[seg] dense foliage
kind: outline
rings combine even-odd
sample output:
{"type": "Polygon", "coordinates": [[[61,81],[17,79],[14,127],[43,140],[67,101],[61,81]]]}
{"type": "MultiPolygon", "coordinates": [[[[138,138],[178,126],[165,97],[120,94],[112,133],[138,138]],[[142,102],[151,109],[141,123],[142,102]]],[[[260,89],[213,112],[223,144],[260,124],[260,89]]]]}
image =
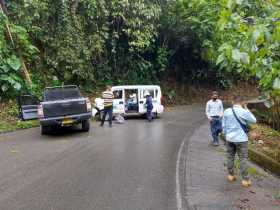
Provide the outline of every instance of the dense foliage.
{"type": "MultiPolygon", "coordinates": [[[[29,36],[26,30],[22,27],[13,23],[9,23],[8,18],[4,14],[0,12],[0,93],[8,93],[14,90],[19,90],[22,88],[23,78],[25,78],[21,76],[20,69],[24,64],[24,57],[32,59],[37,50],[29,41],[29,36]]],[[[24,79],[29,79],[28,77],[24,79]]]]}
{"type": "Polygon", "coordinates": [[[262,89],[271,94],[277,95],[280,88],[280,43],[280,6],[278,0],[178,0],[139,0],[135,1],[123,0],[18,0],[8,1],[0,0],[3,9],[0,13],[0,96],[7,96],[16,94],[19,89],[30,88],[36,92],[46,85],[54,85],[64,83],[73,83],[81,85],[85,90],[91,90],[107,83],[121,84],[150,83],[157,83],[172,78],[185,83],[200,83],[211,82],[226,87],[234,80],[256,78],[262,89]],[[32,78],[32,85],[28,85],[28,77],[32,78]]]}
{"type": "MultiPolygon", "coordinates": [[[[156,22],[159,17],[161,9],[158,4],[143,0],[136,1],[118,0],[77,0],[73,1],[55,0],[17,0],[10,2],[6,1],[7,15],[1,14],[3,19],[8,21],[11,28],[15,24],[21,26],[21,30],[29,35],[28,40],[40,50],[35,56],[30,54],[25,56],[28,62],[34,85],[36,87],[42,85],[51,85],[63,83],[74,83],[83,85],[86,88],[91,89],[101,84],[108,83],[119,83],[123,82],[132,83],[142,82],[147,83],[157,79],[155,74],[158,69],[152,68],[152,63],[156,63],[158,59],[157,54],[153,54],[156,50],[153,44],[157,36],[157,26],[156,22]]],[[[12,47],[12,43],[6,33],[6,27],[2,20],[2,37],[5,41],[6,45],[3,49],[8,49],[12,47]]],[[[14,74],[21,66],[18,58],[17,61],[16,69],[11,68],[7,74],[14,74]]],[[[6,85],[2,84],[4,80],[0,79],[2,92],[8,91],[6,85]]],[[[14,49],[14,52],[10,52],[10,58],[15,58],[19,57],[14,49]]],[[[159,63],[158,70],[165,68],[162,63],[159,63]]],[[[12,30],[12,37],[17,35],[12,30]]],[[[21,46],[15,46],[24,51],[21,46]]],[[[18,82],[16,89],[20,88],[18,82]]],[[[19,75],[17,74],[17,82],[19,75]]]]}
{"type": "Polygon", "coordinates": [[[262,0],[210,0],[206,1],[202,0],[181,0],[176,5],[174,9],[180,22],[179,26],[183,29],[192,31],[199,41],[201,49],[200,52],[203,60],[207,61],[223,76],[238,78],[249,78],[256,77],[262,89],[269,93],[280,94],[276,90],[280,88],[280,2],[276,0],[260,1],[262,0]]]}

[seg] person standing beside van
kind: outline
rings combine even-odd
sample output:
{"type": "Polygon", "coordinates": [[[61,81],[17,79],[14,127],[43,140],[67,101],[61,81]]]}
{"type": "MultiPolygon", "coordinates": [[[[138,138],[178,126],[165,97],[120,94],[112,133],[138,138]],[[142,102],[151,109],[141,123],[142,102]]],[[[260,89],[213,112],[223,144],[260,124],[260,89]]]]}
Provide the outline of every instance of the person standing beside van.
{"type": "Polygon", "coordinates": [[[104,100],[104,105],[103,116],[101,122],[101,126],[103,127],[107,114],[109,115],[109,126],[112,127],[113,108],[113,104],[114,94],[113,94],[111,86],[107,86],[106,92],[105,90],[102,95],[102,99],[104,100]]]}
{"type": "Polygon", "coordinates": [[[249,187],[251,184],[248,174],[248,168],[247,164],[248,154],[248,124],[256,123],[256,119],[254,115],[248,110],[247,105],[243,102],[243,98],[240,96],[235,96],[233,100],[233,107],[226,109],[224,114],[223,121],[223,132],[225,136],[226,140],[227,152],[227,156],[228,180],[231,182],[236,180],[234,173],[234,169],[235,155],[238,154],[240,162],[240,170],[242,178],[242,185],[245,187],[249,187]]]}
{"type": "Polygon", "coordinates": [[[217,91],[213,91],[212,94],[211,100],[208,101],[206,107],[206,115],[210,122],[210,126],[213,140],[212,144],[215,146],[219,146],[219,135],[222,131],[222,126],[223,108],[223,104],[221,100],[219,99],[219,95],[217,91]]]}
{"type": "Polygon", "coordinates": [[[146,98],[146,102],[147,114],[147,118],[149,122],[151,122],[153,118],[152,112],[153,108],[153,99],[148,90],[145,94],[146,98]]]}

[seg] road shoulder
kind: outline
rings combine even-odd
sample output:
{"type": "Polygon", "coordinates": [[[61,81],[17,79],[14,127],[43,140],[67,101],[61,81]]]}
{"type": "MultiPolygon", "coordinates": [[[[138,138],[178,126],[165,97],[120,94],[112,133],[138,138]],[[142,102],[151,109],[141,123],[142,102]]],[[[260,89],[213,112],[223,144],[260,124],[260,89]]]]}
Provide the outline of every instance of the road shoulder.
{"type": "Polygon", "coordinates": [[[251,169],[252,173],[251,175],[253,182],[253,186],[247,189],[241,187],[240,178],[234,183],[229,183],[226,179],[227,174],[226,167],[226,162],[225,149],[224,145],[215,148],[210,145],[210,136],[208,122],[195,131],[188,144],[186,155],[186,177],[184,193],[184,197],[190,209],[273,209],[280,209],[280,203],[276,200],[280,187],[280,180],[269,174],[251,163],[251,169]]]}

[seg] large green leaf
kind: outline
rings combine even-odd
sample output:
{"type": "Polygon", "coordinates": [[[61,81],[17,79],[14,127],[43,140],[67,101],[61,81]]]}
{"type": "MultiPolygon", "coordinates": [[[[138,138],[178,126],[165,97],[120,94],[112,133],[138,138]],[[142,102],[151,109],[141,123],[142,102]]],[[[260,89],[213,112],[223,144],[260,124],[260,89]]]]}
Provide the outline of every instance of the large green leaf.
{"type": "Polygon", "coordinates": [[[9,71],[10,69],[8,65],[4,64],[5,65],[0,66],[0,69],[2,69],[4,73],[10,72],[9,71]]]}
{"type": "Polygon", "coordinates": [[[20,90],[22,86],[21,85],[21,84],[17,82],[13,85],[14,89],[19,90],[20,90]]]}
{"type": "Polygon", "coordinates": [[[280,78],[276,78],[273,83],[273,88],[276,89],[280,89],[280,78]]]}
{"type": "Polygon", "coordinates": [[[250,62],[250,58],[248,54],[249,53],[243,52],[241,53],[240,54],[240,59],[243,64],[249,64],[250,62]]]}
{"type": "Polygon", "coordinates": [[[250,63],[250,58],[248,54],[249,53],[244,52],[240,52],[238,49],[234,49],[233,51],[232,49],[232,59],[237,62],[239,63],[248,64],[250,63]]]}
{"type": "Polygon", "coordinates": [[[6,84],[4,84],[1,86],[1,90],[4,92],[6,92],[9,88],[10,87],[6,84]]]}
{"type": "Polygon", "coordinates": [[[13,55],[12,57],[11,55],[11,57],[7,59],[7,63],[12,69],[16,71],[20,69],[21,67],[21,63],[20,59],[13,55]]]}
{"type": "Polygon", "coordinates": [[[217,59],[216,64],[217,65],[218,65],[224,61],[225,59],[224,54],[220,54],[217,59]]]}

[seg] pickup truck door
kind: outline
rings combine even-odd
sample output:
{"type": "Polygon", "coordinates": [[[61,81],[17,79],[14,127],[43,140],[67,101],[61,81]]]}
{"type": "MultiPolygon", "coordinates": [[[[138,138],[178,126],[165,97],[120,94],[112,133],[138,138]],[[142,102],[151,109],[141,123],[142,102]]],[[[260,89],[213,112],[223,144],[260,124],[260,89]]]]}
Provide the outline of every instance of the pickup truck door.
{"type": "Polygon", "coordinates": [[[29,120],[38,119],[38,113],[37,115],[38,107],[38,106],[40,103],[39,99],[31,95],[21,95],[18,99],[18,104],[19,108],[20,118],[22,120],[29,120]]]}

